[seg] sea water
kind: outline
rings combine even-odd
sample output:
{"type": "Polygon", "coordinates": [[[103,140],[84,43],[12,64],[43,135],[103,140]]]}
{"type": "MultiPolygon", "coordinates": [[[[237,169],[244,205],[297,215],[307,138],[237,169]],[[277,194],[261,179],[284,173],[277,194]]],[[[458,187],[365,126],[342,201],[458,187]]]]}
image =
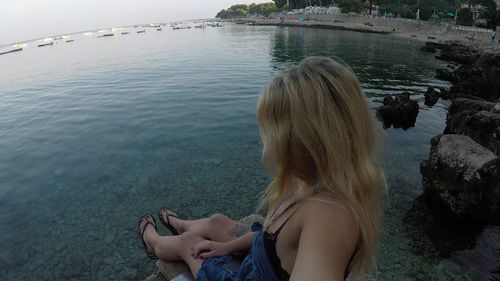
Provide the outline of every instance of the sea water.
{"type": "MultiPolygon", "coordinates": [[[[413,249],[413,238],[406,230],[403,217],[422,190],[419,163],[428,156],[430,138],[444,130],[447,102],[441,102],[431,108],[423,105],[423,94],[428,86],[447,87],[447,83],[434,79],[435,68],[444,64],[418,49],[423,43],[383,35],[303,28],[229,25],[225,27],[187,30],[147,29],[145,34],[138,34],[134,28],[128,28],[129,34],[98,38],[99,33],[73,35],[74,42],[57,41],[53,46],[39,47],[33,41],[21,52],[0,56],[0,280],[140,280],[155,270],[155,264],[147,259],[136,232],[138,218],[147,212],[156,215],[161,206],[171,208],[185,218],[198,218],[218,212],[238,219],[254,212],[259,197],[271,179],[260,165],[261,144],[255,114],[259,91],[280,71],[296,64],[304,57],[315,55],[334,57],[350,65],[361,81],[371,108],[379,106],[384,96],[405,91],[411,92],[421,107],[416,126],[408,130],[388,129],[383,161],[388,180],[378,273],[379,280],[457,280],[456,276],[466,274],[452,265],[413,249]]],[[[169,233],[161,227],[160,233],[169,233]]]]}

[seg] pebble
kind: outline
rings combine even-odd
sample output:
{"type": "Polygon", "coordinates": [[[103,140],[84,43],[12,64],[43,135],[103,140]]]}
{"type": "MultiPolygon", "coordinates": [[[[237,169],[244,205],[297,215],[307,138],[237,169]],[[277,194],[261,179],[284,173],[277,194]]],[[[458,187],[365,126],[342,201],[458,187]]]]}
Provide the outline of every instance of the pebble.
{"type": "Polygon", "coordinates": [[[76,263],[67,264],[63,272],[63,276],[67,278],[72,277],[76,277],[80,275],[82,270],[82,267],[80,263],[78,262],[74,262],[76,263]]]}
{"type": "Polygon", "coordinates": [[[125,266],[124,273],[124,277],[127,279],[131,280],[136,279],[137,275],[138,272],[136,268],[126,267],[125,266]]]}
{"type": "Polygon", "coordinates": [[[105,264],[110,265],[114,264],[115,263],[115,259],[113,257],[109,256],[105,258],[104,257],[103,261],[105,264]]]}
{"type": "Polygon", "coordinates": [[[113,241],[114,239],[114,234],[112,232],[108,232],[105,234],[104,241],[108,243],[109,243],[113,241]]]}

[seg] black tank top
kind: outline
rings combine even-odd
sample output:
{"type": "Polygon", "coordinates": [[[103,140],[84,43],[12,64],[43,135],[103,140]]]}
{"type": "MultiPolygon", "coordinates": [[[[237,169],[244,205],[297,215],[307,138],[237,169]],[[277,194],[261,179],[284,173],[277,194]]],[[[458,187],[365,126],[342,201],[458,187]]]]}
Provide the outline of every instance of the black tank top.
{"type": "MultiPolygon", "coordinates": [[[[275,271],[280,281],[288,281],[290,278],[290,276],[286,270],[281,266],[281,262],[277,254],[276,245],[278,236],[286,224],[297,211],[300,207],[295,210],[292,213],[279,227],[273,234],[267,231],[263,232],[263,238],[266,251],[273,265],[275,271]]],[[[351,257],[344,275],[344,280],[347,279],[351,269],[351,265],[358,248],[359,242],[351,257]]],[[[295,202],[286,208],[280,215],[285,213],[288,210],[297,204],[299,202],[295,202]]]]}

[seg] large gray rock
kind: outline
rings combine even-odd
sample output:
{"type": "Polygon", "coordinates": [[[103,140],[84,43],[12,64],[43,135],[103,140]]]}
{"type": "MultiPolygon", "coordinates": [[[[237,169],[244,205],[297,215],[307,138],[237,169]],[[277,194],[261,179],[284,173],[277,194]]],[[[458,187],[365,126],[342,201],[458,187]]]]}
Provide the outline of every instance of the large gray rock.
{"type": "Polygon", "coordinates": [[[463,135],[450,134],[437,136],[431,139],[431,150],[429,159],[422,162],[420,167],[425,195],[431,207],[435,208],[437,212],[441,211],[450,213],[459,220],[471,219],[490,224],[500,224],[500,191],[497,173],[500,163],[499,158],[491,151],[463,135]]]}
{"type": "Polygon", "coordinates": [[[473,139],[473,140],[489,149],[496,154],[500,156],[500,115],[495,107],[499,107],[494,103],[484,101],[464,99],[465,98],[458,98],[454,100],[449,108],[447,119],[447,126],[444,133],[447,134],[461,134],[466,135],[473,139]]]}

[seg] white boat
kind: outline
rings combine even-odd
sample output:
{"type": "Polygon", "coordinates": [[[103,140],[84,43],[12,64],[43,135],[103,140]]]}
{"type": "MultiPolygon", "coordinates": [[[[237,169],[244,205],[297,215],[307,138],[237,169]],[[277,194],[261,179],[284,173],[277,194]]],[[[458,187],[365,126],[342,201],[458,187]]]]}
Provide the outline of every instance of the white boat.
{"type": "Polygon", "coordinates": [[[176,25],[172,28],[175,30],[186,29],[191,29],[192,27],[186,24],[178,24],[180,25],[176,25]]]}

